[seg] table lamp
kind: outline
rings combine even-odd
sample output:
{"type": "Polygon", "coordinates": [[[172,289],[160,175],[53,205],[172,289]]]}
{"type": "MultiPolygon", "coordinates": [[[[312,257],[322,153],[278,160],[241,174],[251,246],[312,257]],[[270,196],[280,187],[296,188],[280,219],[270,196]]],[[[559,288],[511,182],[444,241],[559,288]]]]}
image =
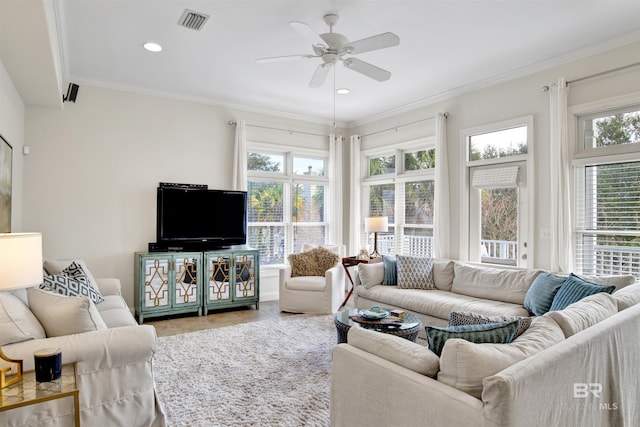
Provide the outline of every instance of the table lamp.
{"type": "MultiPolygon", "coordinates": [[[[30,287],[40,284],[43,280],[42,265],[42,238],[40,233],[0,233],[0,291],[7,291],[30,287]]],[[[4,388],[22,380],[22,361],[9,358],[3,353],[0,346],[0,358],[10,363],[17,365],[17,373],[9,375],[11,367],[0,368],[0,388],[4,388]]]]}
{"type": "Polygon", "coordinates": [[[388,217],[384,216],[380,217],[365,217],[365,232],[369,233],[374,232],[374,251],[370,254],[370,258],[378,258],[382,256],[378,251],[377,242],[378,244],[378,232],[388,232],[388,217]]]}

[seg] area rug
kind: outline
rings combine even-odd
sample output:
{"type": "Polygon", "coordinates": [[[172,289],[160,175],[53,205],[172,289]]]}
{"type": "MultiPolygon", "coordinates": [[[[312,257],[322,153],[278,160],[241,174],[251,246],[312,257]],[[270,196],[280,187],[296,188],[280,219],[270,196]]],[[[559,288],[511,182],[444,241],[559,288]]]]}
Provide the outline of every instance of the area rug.
{"type": "Polygon", "coordinates": [[[200,426],[204,427],[251,426],[329,426],[330,378],[331,353],[336,343],[336,332],[332,315],[297,315],[288,317],[270,319],[227,327],[158,338],[157,351],[154,358],[154,374],[159,398],[167,415],[169,426],[200,426]]]}

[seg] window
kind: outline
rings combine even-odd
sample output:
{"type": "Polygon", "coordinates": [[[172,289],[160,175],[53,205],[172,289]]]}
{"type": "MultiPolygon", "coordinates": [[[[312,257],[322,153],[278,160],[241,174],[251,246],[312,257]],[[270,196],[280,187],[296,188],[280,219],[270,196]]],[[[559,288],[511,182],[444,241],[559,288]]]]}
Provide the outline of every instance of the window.
{"type": "Polygon", "coordinates": [[[468,260],[486,263],[527,267],[529,219],[528,208],[527,172],[530,168],[529,161],[532,126],[532,117],[525,117],[463,131],[463,137],[466,150],[465,168],[468,179],[468,208],[463,210],[468,223],[468,233],[462,232],[462,247],[468,247],[468,260]]]}
{"type": "Polygon", "coordinates": [[[624,156],[616,156],[614,150],[624,149],[623,145],[640,143],[640,106],[619,110],[614,110],[592,115],[579,116],[579,146],[592,150],[589,157],[578,159],[575,168],[575,192],[576,202],[575,225],[575,240],[576,269],[586,274],[632,274],[640,278],[640,146],[636,146],[634,153],[625,152],[624,156]],[[602,156],[601,151],[614,156],[602,156]]]}
{"type": "MultiPolygon", "coordinates": [[[[435,148],[417,149],[412,146],[405,149],[397,149],[392,152],[367,157],[369,175],[364,182],[364,193],[367,209],[366,216],[388,216],[389,231],[385,233],[378,233],[378,249],[381,254],[391,254],[400,253],[405,255],[426,256],[433,256],[434,204],[435,148]],[[399,169],[396,164],[396,158],[404,160],[399,169]]],[[[370,252],[373,247],[373,234],[366,236],[370,252]]],[[[432,141],[423,141],[420,145],[432,144],[432,141]]]]}
{"type": "Polygon", "coordinates": [[[302,155],[289,152],[285,153],[277,153],[250,151],[248,155],[248,244],[259,250],[261,265],[283,264],[288,253],[299,252],[303,243],[324,244],[328,233],[326,207],[328,179],[325,175],[326,159],[321,157],[302,155]]]}

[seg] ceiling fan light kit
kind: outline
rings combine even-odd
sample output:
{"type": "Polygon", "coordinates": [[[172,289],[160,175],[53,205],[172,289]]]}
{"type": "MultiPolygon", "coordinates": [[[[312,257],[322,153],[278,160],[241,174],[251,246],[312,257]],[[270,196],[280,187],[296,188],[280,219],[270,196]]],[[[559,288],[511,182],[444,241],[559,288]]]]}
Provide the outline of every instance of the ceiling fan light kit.
{"type": "Polygon", "coordinates": [[[261,63],[301,59],[321,58],[323,62],[317,66],[308,86],[313,88],[322,86],[326,80],[329,71],[338,61],[342,61],[345,67],[380,82],[388,80],[391,76],[390,72],[374,65],[351,56],[366,52],[397,46],[400,40],[396,34],[389,32],[383,33],[355,41],[349,42],[348,38],[342,34],[333,32],[333,27],[337,22],[339,18],[337,14],[326,14],[323,19],[330,29],[328,33],[318,34],[306,23],[295,21],[290,22],[291,27],[304,37],[311,42],[314,55],[303,54],[261,58],[256,61],[261,63]]]}

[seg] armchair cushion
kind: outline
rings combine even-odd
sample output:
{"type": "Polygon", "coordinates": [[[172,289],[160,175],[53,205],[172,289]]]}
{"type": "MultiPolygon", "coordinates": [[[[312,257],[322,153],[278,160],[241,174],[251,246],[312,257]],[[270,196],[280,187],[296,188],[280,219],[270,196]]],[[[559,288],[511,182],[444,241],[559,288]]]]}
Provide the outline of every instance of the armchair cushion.
{"type": "Polygon", "coordinates": [[[288,258],[292,268],[291,277],[310,276],[324,276],[326,271],[336,265],[339,260],[339,256],[322,247],[318,247],[307,251],[295,254],[290,254],[288,258]]]}

